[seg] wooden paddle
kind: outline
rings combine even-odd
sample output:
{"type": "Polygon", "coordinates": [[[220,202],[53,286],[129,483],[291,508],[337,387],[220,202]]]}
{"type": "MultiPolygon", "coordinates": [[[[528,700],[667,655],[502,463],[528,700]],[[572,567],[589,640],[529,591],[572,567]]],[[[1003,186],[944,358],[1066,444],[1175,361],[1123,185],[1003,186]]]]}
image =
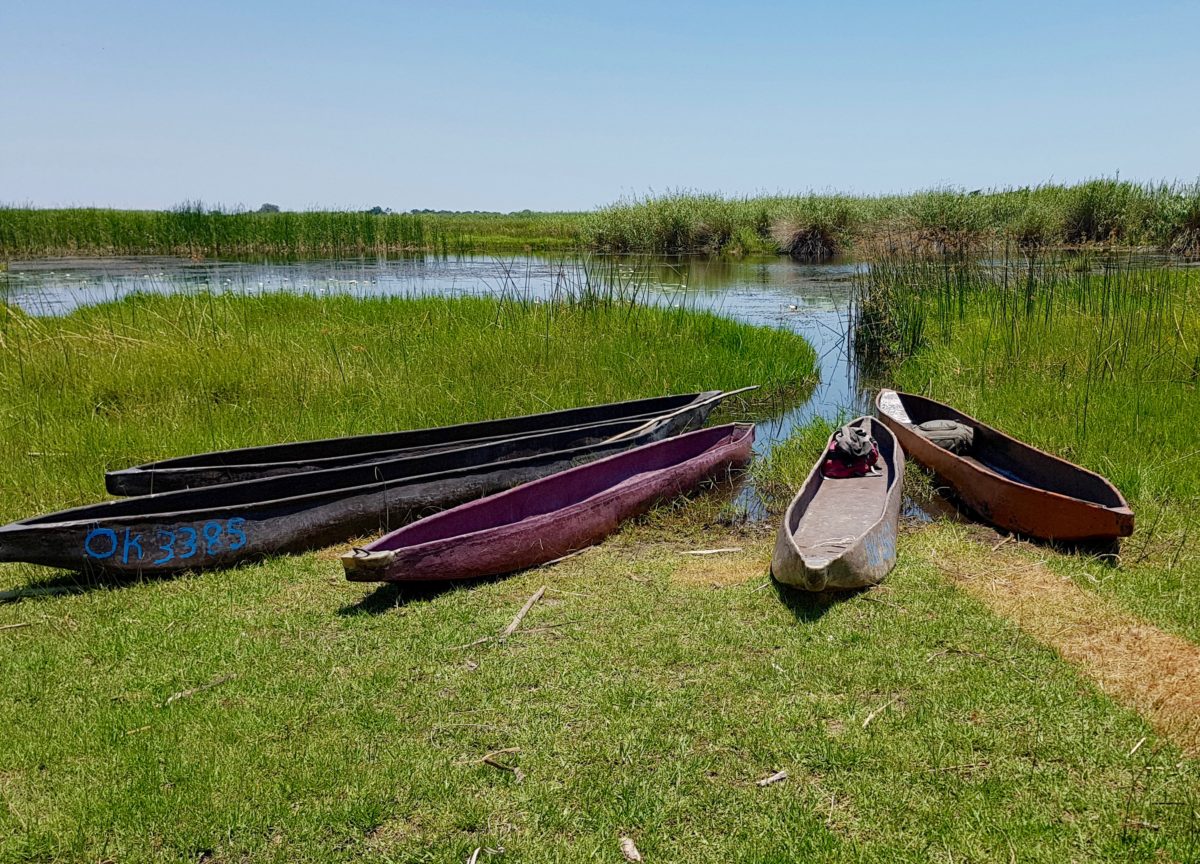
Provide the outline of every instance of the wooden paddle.
{"type": "Polygon", "coordinates": [[[761,385],[750,385],[733,391],[723,392],[717,394],[699,402],[694,402],[674,411],[651,419],[639,426],[605,440],[604,444],[616,442],[634,436],[678,415],[694,410],[698,407],[711,403],[720,401],[730,396],[757,389],[761,385]]]}

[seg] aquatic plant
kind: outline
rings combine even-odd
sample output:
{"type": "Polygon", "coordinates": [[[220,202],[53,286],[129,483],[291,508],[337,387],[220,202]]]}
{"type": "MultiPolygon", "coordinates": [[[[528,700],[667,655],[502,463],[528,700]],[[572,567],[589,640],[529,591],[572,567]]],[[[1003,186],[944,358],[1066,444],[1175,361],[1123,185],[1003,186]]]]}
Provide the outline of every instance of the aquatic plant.
{"type": "MultiPolygon", "coordinates": [[[[1166,267],[1127,256],[996,257],[989,259],[947,256],[939,261],[915,257],[878,262],[858,275],[853,334],[855,352],[876,375],[906,370],[910,381],[955,383],[951,391],[971,394],[959,407],[1008,418],[1055,415],[1054,434],[1032,429],[1034,443],[1054,440],[1100,460],[1096,443],[1116,440],[1172,442],[1171,451],[1195,439],[1194,423],[1189,420],[1200,380],[1200,317],[1194,312],[1200,295],[1200,277],[1188,268],[1166,267]]],[[[1137,467],[1118,477],[1134,493],[1143,481],[1137,467]]],[[[1188,493],[1200,495],[1199,470],[1189,480],[1188,493]]]]}
{"type": "Polygon", "coordinates": [[[1180,187],[1164,187],[1159,194],[1159,204],[1155,211],[1155,243],[1161,248],[1177,254],[1190,255],[1200,255],[1200,180],[1192,184],[1180,187]]]}
{"type": "Polygon", "coordinates": [[[1100,178],[1073,186],[1050,185],[990,190],[932,189],[904,195],[856,196],[837,194],[734,196],[678,190],[619,201],[589,213],[325,212],[231,212],[192,201],[166,212],[91,209],[39,210],[26,207],[0,207],[0,259],[57,255],[164,254],[202,256],[358,256],[414,251],[444,254],[592,249],[618,253],[788,254],[801,260],[819,260],[845,252],[868,258],[917,249],[926,254],[993,247],[1009,240],[1026,250],[1065,245],[1141,246],[1179,252],[1200,249],[1200,195],[1195,184],[1143,184],[1100,178]]]}

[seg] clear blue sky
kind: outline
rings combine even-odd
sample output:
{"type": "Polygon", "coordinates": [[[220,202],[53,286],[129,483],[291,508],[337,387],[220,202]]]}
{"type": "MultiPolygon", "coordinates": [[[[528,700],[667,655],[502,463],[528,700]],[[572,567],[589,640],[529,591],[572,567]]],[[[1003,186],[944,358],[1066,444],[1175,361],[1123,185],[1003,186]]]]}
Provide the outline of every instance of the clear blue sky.
{"type": "Polygon", "coordinates": [[[732,193],[825,190],[871,193],[947,185],[975,188],[1119,175],[1135,180],[1194,179],[1200,174],[1200,2],[826,2],[822,3],[638,2],[541,3],[405,2],[65,2],[1,0],[0,28],[0,202],[162,208],[188,199],[229,206],[446,208],[451,209],[582,209],[654,190],[685,188],[732,193]]]}

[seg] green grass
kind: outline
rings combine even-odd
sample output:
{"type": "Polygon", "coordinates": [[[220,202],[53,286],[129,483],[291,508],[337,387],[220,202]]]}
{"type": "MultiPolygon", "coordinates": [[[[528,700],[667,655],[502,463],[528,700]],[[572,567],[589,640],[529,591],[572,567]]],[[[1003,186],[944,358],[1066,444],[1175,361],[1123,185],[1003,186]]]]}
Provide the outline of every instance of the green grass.
{"type": "Polygon", "coordinates": [[[1195,770],[1130,712],[1117,709],[1054,656],[943,584],[908,538],[885,592],[827,605],[770,586],[763,571],[727,588],[674,580],[681,556],[634,533],[557,568],[438,594],[408,595],[344,583],[335,560],[317,554],[225,572],[0,607],[0,622],[30,622],[0,638],[6,681],[0,716],[6,744],[0,762],[0,858],[7,860],[465,861],[475,847],[504,848],[504,861],[618,860],[618,837],[632,835],[648,860],[668,861],[1044,861],[1188,861],[1200,850],[1195,770]],[[499,630],[542,583],[550,590],[508,643],[458,648],[499,630]],[[523,771],[523,780],[479,760],[502,748],[520,748],[497,758],[523,771]],[[781,768],[791,777],[766,789],[753,782],[781,768]],[[167,705],[173,694],[215,681],[222,683],[167,705]]]}
{"type": "Polygon", "coordinates": [[[750,468],[757,487],[772,510],[782,512],[794,496],[827,446],[828,440],[840,423],[853,418],[840,418],[829,420],[818,417],[784,441],[777,445],[763,458],[756,460],[750,468]]]}
{"type": "Polygon", "coordinates": [[[40,210],[23,207],[0,207],[0,259],[63,255],[326,256],[384,254],[415,251],[450,254],[591,249],[604,252],[715,253],[729,254],[780,253],[815,260],[843,252],[867,258],[883,250],[918,245],[936,253],[947,248],[976,248],[1004,237],[1028,249],[1067,245],[1142,247],[1185,253],[1200,253],[1200,184],[1145,184],[1101,178],[1070,186],[1053,185],[986,190],[932,189],[902,195],[856,196],[833,193],[795,195],[743,196],[677,191],[620,201],[588,213],[467,213],[429,212],[377,215],[360,212],[229,213],[190,203],[169,211],[124,211],[105,209],[40,210]]]}
{"type": "MultiPolygon", "coordinates": [[[[480,861],[619,860],[618,838],[631,835],[648,861],[1191,861],[1200,853],[1200,772],[1132,712],[1118,707],[1056,656],[945,583],[930,549],[953,539],[944,525],[901,537],[898,566],[882,589],[833,601],[775,587],[764,568],[679,556],[679,550],[742,545],[765,562],[772,527],[703,525],[665,508],[585,554],[548,569],[433,592],[347,584],[331,551],[278,558],[232,570],[151,581],[82,583],[79,592],[0,605],[1,638],[0,861],[464,861],[481,846],[480,861]],[[549,590],[509,641],[470,644],[499,631],[540,584],[549,590]],[[499,759],[524,775],[482,764],[485,754],[510,747],[499,759]],[[762,789],[754,781],[783,768],[789,779],[762,789]]],[[[763,400],[796,396],[810,381],[814,354],[797,336],[689,312],[641,308],[618,293],[595,292],[556,305],[493,300],[376,300],[219,296],[136,297],[49,320],[6,311],[0,329],[0,381],[12,400],[0,407],[0,514],[13,517],[97,495],[103,468],[180,451],[441,422],[668,391],[763,382],[763,400]]],[[[770,483],[814,459],[826,431],[814,428],[760,471],[770,483]]],[[[7,585],[39,581],[49,570],[8,566],[7,585]]]]}
{"type": "Polygon", "coordinates": [[[1118,570],[1080,556],[1058,559],[1084,585],[1119,599],[1123,605],[1194,640],[1200,638],[1200,557],[1194,549],[1200,530],[1200,428],[1196,419],[1200,396],[1200,275],[1188,269],[1137,266],[1127,261],[1084,258],[1030,262],[1021,259],[993,267],[947,259],[941,262],[897,260],[875,264],[861,285],[865,298],[858,321],[860,350],[893,364],[880,380],[945,401],[1028,442],[1105,474],[1127,495],[1138,517],[1136,534],[1125,542],[1118,570]]]}
{"type": "Polygon", "coordinates": [[[561,303],[528,303],[513,299],[396,299],[320,298],[278,294],[256,297],[205,293],[175,297],[135,296],[121,302],[83,309],[65,318],[34,318],[0,306],[0,387],[7,396],[0,409],[0,518],[7,520],[100,497],[104,470],[176,454],[309,438],[449,424],[666,393],[762,384],[752,398],[766,404],[804,397],[815,381],[815,354],[799,336],[765,328],[748,327],[708,313],[645,307],[617,295],[581,291],[561,303]]]}

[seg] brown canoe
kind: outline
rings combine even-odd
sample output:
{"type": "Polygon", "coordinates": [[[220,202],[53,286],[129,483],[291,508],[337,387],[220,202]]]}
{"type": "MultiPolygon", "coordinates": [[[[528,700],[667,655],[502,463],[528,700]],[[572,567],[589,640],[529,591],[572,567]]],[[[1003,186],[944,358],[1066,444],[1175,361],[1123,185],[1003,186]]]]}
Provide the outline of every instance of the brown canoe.
{"type": "Polygon", "coordinates": [[[873,418],[861,417],[852,424],[866,427],[878,446],[882,471],[876,475],[846,478],[830,478],[823,475],[824,452],[788,508],[779,529],[771,567],[773,578],[782,583],[812,591],[860,588],[878,584],[895,565],[899,510],[902,496],[904,454],[890,430],[873,418]]]}
{"type": "Polygon", "coordinates": [[[1068,542],[1103,542],[1131,535],[1135,516],[1121,493],[1104,477],[1017,440],[950,407],[926,397],[884,389],[877,396],[876,403],[880,418],[893,430],[907,454],[945,480],[969,507],[998,527],[1040,539],[1068,542]],[[974,428],[974,441],[965,456],[951,453],[916,433],[912,427],[934,419],[949,419],[974,428]]]}
{"type": "Polygon", "coordinates": [[[733,424],[694,432],[633,449],[492,495],[417,521],[341,557],[347,579],[354,581],[417,581],[467,579],[507,573],[544,563],[603,540],[624,520],[648,510],[657,501],[673,497],[750,459],[753,440],[753,425],[733,424]]]}

